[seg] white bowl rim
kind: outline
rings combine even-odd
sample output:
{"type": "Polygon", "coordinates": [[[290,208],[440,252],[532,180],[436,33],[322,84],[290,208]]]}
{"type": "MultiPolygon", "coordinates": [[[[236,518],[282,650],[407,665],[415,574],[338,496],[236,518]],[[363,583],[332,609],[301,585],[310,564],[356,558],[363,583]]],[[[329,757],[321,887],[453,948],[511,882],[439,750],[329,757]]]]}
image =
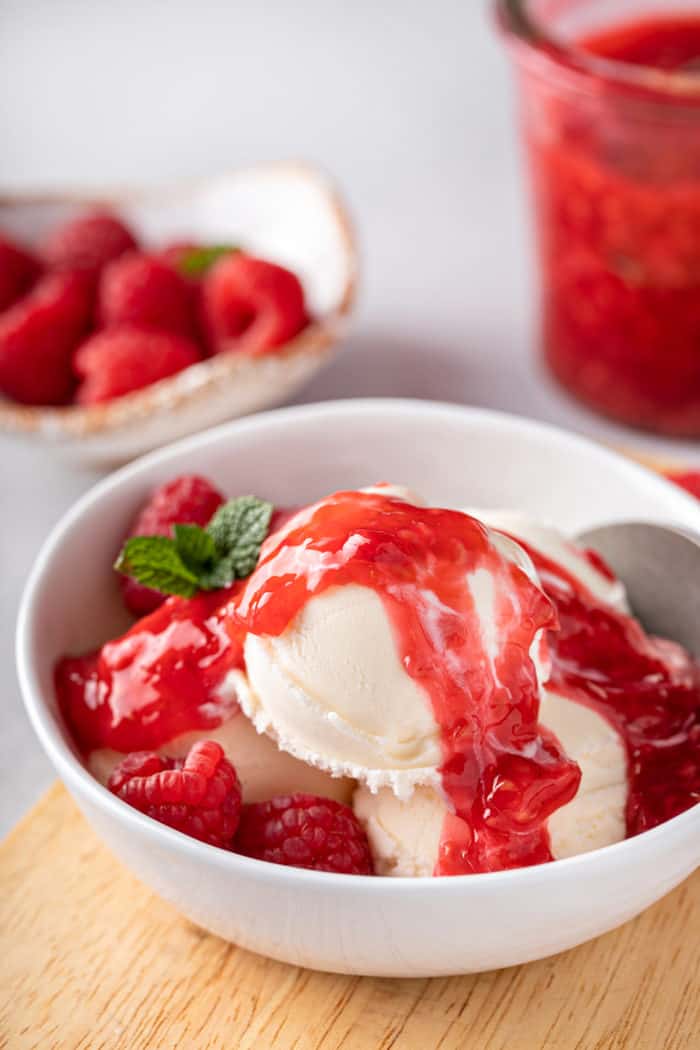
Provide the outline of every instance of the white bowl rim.
{"type": "Polygon", "coordinates": [[[365,413],[437,415],[466,418],[491,425],[513,425],[578,449],[583,447],[603,462],[622,462],[630,472],[643,475],[647,484],[657,488],[665,503],[676,502],[684,519],[694,519],[700,533],[700,506],[694,497],[637,463],[585,437],[542,422],[500,411],[408,398],[365,398],[336,400],[277,409],[224,423],[144,455],[97,483],[64,514],[43,543],[23,592],[16,628],[16,664],[24,705],[35,733],[60,776],[68,786],[75,785],[79,793],[88,795],[95,808],[107,811],[131,831],[167,848],[181,851],[204,864],[211,864],[235,874],[238,869],[271,884],[323,884],[325,889],[354,887],[369,894],[421,892],[429,884],[433,893],[464,893],[468,885],[472,893],[487,892],[495,885],[511,886],[515,881],[522,887],[559,880],[566,872],[585,874],[586,870],[602,862],[615,864],[633,856],[640,845],[665,838],[675,831],[681,834],[700,817],[700,802],[663,824],[617,843],[555,862],[501,871],[437,878],[431,876],[396,878],[329,873],[272,864],[202,843],[147,817],[114,796],[94,778],[67,746],[43,700],[31,658],[35,596],[55,552],[75,523],[109,491],[151,466],[173,459],[233,431],[254,430],[273,420],[290,421],[365,413]]]}

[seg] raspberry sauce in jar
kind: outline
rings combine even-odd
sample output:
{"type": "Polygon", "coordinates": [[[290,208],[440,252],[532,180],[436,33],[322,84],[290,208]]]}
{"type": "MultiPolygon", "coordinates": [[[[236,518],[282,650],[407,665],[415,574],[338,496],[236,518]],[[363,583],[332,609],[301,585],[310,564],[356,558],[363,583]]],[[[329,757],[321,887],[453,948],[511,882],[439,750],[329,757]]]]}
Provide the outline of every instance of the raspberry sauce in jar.
{"type": "Polygon", "coordinates": [[[499,11],[516,59],[523,129],[533,188],[542,284],[542,343],[547,364],[560,383],[596,410],[632,425],[677,436],[700,436],[700,3],[645,2],[633,9],[622,0],[499,0],[499,11]]]}

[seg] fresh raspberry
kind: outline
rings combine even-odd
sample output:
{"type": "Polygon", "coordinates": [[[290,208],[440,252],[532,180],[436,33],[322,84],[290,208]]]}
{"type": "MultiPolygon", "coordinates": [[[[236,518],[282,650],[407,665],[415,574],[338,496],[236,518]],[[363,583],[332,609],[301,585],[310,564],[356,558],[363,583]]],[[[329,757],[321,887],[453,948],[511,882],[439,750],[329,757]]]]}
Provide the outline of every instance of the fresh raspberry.
{"type": "Polygon", "coordinates": [[[332,800],[302,793],[289,796],[281,796],[265,802],[249,804],[243,807],[234,849],[245,855],[274,863],[322,871],[350,874],[373,874],[372,859],[366,835],[352,810],[347,806],[332,800]]]}
{"type": "Polygon", "coordinates": [[[163,330],[191,338],[195,337],[194,302],[190,285],[170,264],[154,256],[132,251],[111,263],[105,269],[101,277],[98,300],[98,316],[101,324],[107,327],[126,325],[163,330]]]}
{"type": "Polygon", "coordinates": [[[43,246],[42,255],[48,266],[58,268],[78,268],[95,272],[124,253],[138,247],[137,241],[128,227],[108,211],[95,211],[78,217],[55,229],[48,237],[43,246]]]}
{"type": "Polygon", "coordinates": [[[295,274],[280,266],[239,252],[225,256],[216,263],[204,278],[202,293],[202,325],[212,352],[233,350],[256,354],[263,353],[292,339],[308,322],[302,286],[295,274]]]}
{"type": "MultiPolygon", "coordinates": [[[[161,486],[153,492],[149,500],[140,511],[131,526],[128,536],[141,535],[172,535],[172,528],[175,523],[206,526],[225,499],[205,478],[194,475],[185,475],[161,486]]],[[[166,596],[141,584],[129,577],[120,576],[123,599],[129,610],[139,617],[156,609],[166,600],[166,596]]]]}
{"type": "Polygon", "coordinates": [[[224,501],[224,496],[206,479],[198,475],[182,475],[154,490],[148,501],[139,512],[132,525],[129,535],[170,535],[172,526],[176,523],[190,523],[206,526],[215,512],[224,501]]]}
{"type": "Polygon", "coordinates": [[[62,404],[69,400],[75,385],[71,364],[72,353],[89,329],[92,309],[92,292],[90,282],[79,272],[46,274],[26,297],[7,310],[0,318],[0,391],[14,400],[29,404],[62,404]]]}
{"type": "Polygon", "coordinates": [[[92,336],[78,348],[73,361],[74,369],[82,381],[77,391],[76,400],[84,405],[107,401],[125,395],[176,373],[200,360],[201,356],[198,349],[192,342],[174,334],[127,326],[105,329],[92,336]]]}
{"type": "Polygon", "coordinates": [[[194,744],[184,760],[162,757],[154,752],[132,752],[115,768],[108,782],[109,790],[137,810],[189,836],[218,847],[229,847],[237,829],[241,810],[241,788],[236,772],[219,744],[210,740],[202,740],[194,744]]]}
{"type": "Polygon", "coordinates": [[[31,256],[28,252],[12,241],[0,235],[0,311],[7,309],[28,292],[39,276],[41,268],[39,262],[31,256]]]}

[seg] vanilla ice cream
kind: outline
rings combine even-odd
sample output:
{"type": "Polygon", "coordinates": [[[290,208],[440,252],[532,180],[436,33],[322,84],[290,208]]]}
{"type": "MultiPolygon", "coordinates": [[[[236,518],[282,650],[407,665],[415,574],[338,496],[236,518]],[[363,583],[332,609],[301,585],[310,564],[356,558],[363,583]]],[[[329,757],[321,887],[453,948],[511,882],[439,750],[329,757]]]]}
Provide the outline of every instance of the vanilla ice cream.
{"type": "Polygon", "coordinates": [[[56,669],[57,698],[91,771],[104,785],[126,753],[153,746],[164,756],[183,759],[199,739],[216,740],[238,772],[245,802],[261,802],[300,792],[349,804],[367,833],[376,874],[399,877],[470,874],[545,863],[604,847],[660,823],[697,802],[697,719],[700,667],[678,644],[649,637],[630,613],[624,587],[594,551],[586,551],[550,525],[509,510],[453,510],[429,506],[412,490],[383,482],[368,489],[336,492],[317,503],[276,518],[284,523],[264,540],[251,575],[224,592],[171,602],[95,652],[60,660],[56,669]],[[182,732],[218,720],[217,728],[182,732]]]}
{"type": "Polygon", "coordinates": [[[238,683],[241,705],[259,729],[271,733],[283,749],[332,773],[359,775],[373,784],[392,783],[398,790],[418,782],[439,782],[435,771],[441,756],[439,731],[423,689],[403,670],[382,601],[372,590],[360,586],[334,587],[308,603],[290,630],[278,637],[247,636],[245,648],[247,679],[238,683]]]}
{"type": "MultiPolygon", "coordinates": [[[[355,782],[342,778],[333,778],[323,771],[298,760],[288,753],[280,750],[271,739],[258,733],[241,711],[216,728],[190,732],[180,735],[159,748],[160,754],[175,758],[184,758],[194,743],[201,739],[213,740],[219,743],[236,770],[241,784],[244,802],[263,801],[275,796],[300,792],[306,792],[348,803],[351,797],[355,782]]],[[[88,769],[102,784],[106,784],[116,765],[124,758],[123,754],[111,749],[93,749],[88,758],[88,769]]]]}
{"type": "MultiPolygon", "coordinates": [[[[386,785],[399,797],[407,798],[418,785],[439,787],[442,756],[440,733],[427,692],[403,667],[392,625],[380,596],[369,587],[350,585],[332,587],[308,601],[294,621],[279,636],[248,634],[244,647],[246,672],[234,672],[236,689],[242,708],[260,732],[266,733],[290,754],[333,775],[358,779],[375,791],[386,785]]],[[[469,577],[469,586],[480,618],[483,646],[492,657],[501,643],[495,612],[495,585],[487,570],[479,569],[469,577]]],[[[491,547],[501,564],[513,563],[534,581],[537,577],[529,558],[519,546],[497,532],[487,532],[491,547]]],[[[395,486],[377,486],[363,491],[421,504],[416,495],[395,486]]],[[[546,674],[546,658],[539,633],[533,642],[531,654],[540,676],[546,674]]],[[[434,617],[441,615],[436,598],[428,594],[426,601],[434,601],[434,617]]],[[[294,520],[285,527],[294,528],[294,520]]]]}
{"type": "Polygon", "coordinates": [[[500,530],[533,547],[577,578],[596,598],[623,613],[630,612],[623,583],[618,578],[611,578],[601,572],[572,541],[553,525],[533,519],[519,511],[476,508],[465,508],[465,512],[472,515],[495,530],[500,530]]]}
{"type": "MultiPolygon", "coordinates": [[[[544,688],[541,701],[539,722],[554,734],[569,757],[578,763],[582,776],[577,795],[548,818],[547,826],[552,856],[558,860],[617,842],[625,837],[625,810],[628,792],[626,751],[620,734],[602,715],[583,705],[544,688]]],[[[409,800],[400,800],[387,788],[374,793],[362,783],[354,794],[353,806],[368,834],[378,874],[398,876],[433,875],[443,827],[450,806],[440,790],[419,788],[409,800]]],[[[623,612],[629,611],[624,586],[600,572],[573,543],[552,527],[535,521],[516,511],[466,510],[488,524],[530,544],[582,582],[593,595],[623,612]]]]}
{"type": "MultiPolygon", "coordinates": [[[[547,822],[551,852],[554,859],[562,859],[617,842],[625,838],[625,810],[627,791],[627,760],[620,736],[601,715],[576,702],[545,691],[540,710],[540,722],[554,733],[568,755],[579,764],[582,776],[578,792],[572,801],[556,811],[547,822]]],[[[377,874],[392,876],[432,876],[437,860],[443,825],[449,806],[439,789],[418,788],[409,800],[401,800],[388,788],[373,794],[366,785],[360,785],[354,795],[353,809],[367,831],[377,874]]]]}
{"type": "MultiPolygon", "coordinates": [[[[403,665],[395,630],[380,595],[370,587],[351,584],[331,587],[310,598],[284,630],[274,635],[249,633],[244,644],[246,672],[234,672],[241,706],[259,732],[269,735],[280,748],[310,767],[359,781],[352,805],[368,833],[378,873],[390,875],[432,875],[437,860],[443,825],[452,805],[444,792],[440,770],[444,760],[442,736],[428,693],[403,665]]],[[[627,790],[627,757],[621,736],[600,713],[544,688],[549,668],[544,632],[537,632],[530,648],[540,699],[539,723],[552,733],[568,757],[579,764],[582,779],[575,797],[550,815],[546,826],[552,857],[563,858],[624,839],[627,790]]],[[[515,540],[520,539],[561,566],[600,600],[627,612],[624,589],[556,530],[511,511],[466,511],[486,524],[489,543],[500,559],[521,569],[534,583],[539,580],[529,557],[515,540]]],[[[494,661],[503,641],[498,635],[497,596],[493,575],[479,568],[467,580],[478,615],[484,658],[494,661]]],[[[377,486],[367,491],[423,506],[414,493],[392,486],[377,486]]],[[[305,557],[303,545],[296,557],[305,557]]]]}

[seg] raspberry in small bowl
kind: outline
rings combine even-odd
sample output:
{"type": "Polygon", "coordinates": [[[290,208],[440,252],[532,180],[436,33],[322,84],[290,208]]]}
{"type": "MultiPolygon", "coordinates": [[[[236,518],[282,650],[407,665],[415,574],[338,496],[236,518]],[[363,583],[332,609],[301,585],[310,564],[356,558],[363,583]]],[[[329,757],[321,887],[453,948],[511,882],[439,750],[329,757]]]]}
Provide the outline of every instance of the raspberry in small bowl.
{"type": "Polygon", "coordinates": [[[44,198],[6,197],[0,208],[0,432],[18,435],[74,460],[112,465],[204,428],[284,401],[329,360],[353,306],[357,254],[347,212],[328,179],[308,165],[288,163],[262,165],[183,185],[78,200],[59,194],[44,198]],[[80,281],[88,303],[77,311],[72,286],[80,281]]]}

